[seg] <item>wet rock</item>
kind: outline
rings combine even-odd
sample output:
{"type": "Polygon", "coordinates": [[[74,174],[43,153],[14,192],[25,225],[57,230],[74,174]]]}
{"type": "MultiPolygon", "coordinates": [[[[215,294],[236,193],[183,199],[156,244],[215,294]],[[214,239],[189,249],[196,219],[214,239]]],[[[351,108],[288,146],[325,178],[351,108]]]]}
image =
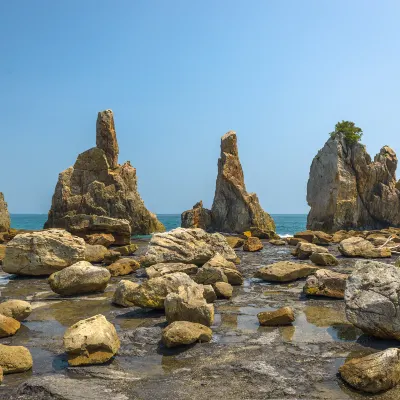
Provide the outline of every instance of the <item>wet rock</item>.
{"type": "Polygon", "coordinates": [[[340,242],[339,246],[339,250],[344,256],[351,257],[376,258],[382,258],[391,257],[391,250],[388,248],[377,248],[370,242],[360,237],[351,237],[340,242]]]}
{"type": "Polygon", "coordinates": [[[77,234],[73,227],[79,227],[80,234],[85,236],[94,233],[112,233],[117,243],[125,244],[130,242],[121,240],[123,238],[130,240],[130,234],[149,234],[156,231],[164,231],[165,227],[160,223],[155,215],[147,210],[137,190],[137,180],[136,169],[132,167],[129,161],[122,165],[118,164],[118,148],[113,119],[112,110],[107,110],[99,113],[96,127],[96,146],[80,154],[73,166],[60,173],[52,201],[52,204],[45,227],[61,227],[77,234]],[[131,233],[121,235],[121,224],[104,224],[104,226],[94,223],[92,218],[103,217],[121,221],[128,221],[131,233]],[[78,216],[78,221],[70,221],[78,216]]]}
{"type": "Polygon", "coordinates": [[[108,252],[107,248],[105,246],[99,245],[94,245],[86,244],[85,256],[85,260],[89,262],[98,263],[102,262],[103,261],[105,256],[108,252]]]}
{"type": "Polygon", "coordinates": [[[16,236],[7,244],[5,257],[3,261],[3,271],[14,274],[23,275],[48,275],[67,267],[85,258],[85,243],[83,239],[74,236],[64,230],[56,229],[49,229],[51,230],[26,233],[22,233],[16,236]]]}
{"type": "Polygon", "coordinates": [[[224,282],[217,282],[213,285],[214,289],[214,290],[218,298],[227,299],[231,298],[233,294],[233,288],[231,285],[231,284],[224,282]]]}
{"type": "MultiPolygon", "coordinates": [[[[227,260],[221,255],[218,252],[216,255],[205,264],[204,264],[203,268],[220,268],[226,276],[229,284],[234,285],[239,285],[243,284],[244,279],[241,273],[237,269],[236,265],[232,262],[227,260]]],[[[199,274],[201,273],[200,269],[199,274]]]]}
{"type": "Polygon", "coordinates": [[[128,280],[121,280],[118,284],[114,293],[112,301],[115,304],[125,307],[130,307],[134,306],[133,300],[134,294],[140,285],[138,283],[132,282],[128,280]]]}
{"type": "Polygon", "coordinates": [[[316,244],[319,245],[329,245],[332,240],[332,235],[326,233],[321,231],[317,231],[307,230],[305,231],[296,233],[294,236],[296,238],[302,239],[310,243],[316,244]]]}
{"type": "Polygon", "coordinates": [[[310,259],[314,264],[321,266],[335,266],[339,264],[339,262],[336,257],[329,253],[316,253],[316,252],[311,254],[310,259]]]}
{"type": "Polygon", "coordinates": [[[213,303],[217,298],[217,296],[215,292],[213,287],[210,285],[200,285],[198,286],[202,286],[204,291],[203,290],[203,295],[207,302],[208,303],[213,303]]]}
{"type": "Polygon", "coordinates": [[[8,232],[10,228],[10,218],[7,206],[7,204],[4,199],[4,196],[2,192],[0,192],[0,232],[8,232]]]}
{"type": "Polygon", "coordinates": [[[20,322],[13,318],[0,314],[0,338],[11,336],[15,334],[20,328],[20,322]]]}
{"type": "Polygon", "coordinates": [[[288,240],[288,244],[292,246],[297,246],[297,244],[301,242],[305,243],[307,242],[306,240],[302,238],[297,238],[293,237],[288,240]]]}
{"type": "Polygon", "coordinates": [[[201,201],[196,203],[191,210],[188,210],[182,213],[181,218],[181,224],[182,228],[200,228],[206,230],[211,227],[211,211],[207,209],[203,208],[203,202],[201,201]]]}
{"type": "Polygon", "coordinates": [[[256,272],[255,276],[262,279],[266,281],[277,282],[289,282],[298,279],[303,278],[313,273],[319,269],[309,264],[304,264],[296,263],[288,261],[281,261],[261,268],[256,272]]]}
{"type": "Polygon", "coordinates": [[[127,245],[113,248],[112,250],[120,253],[122,257],[123,256],[129,256],[133,254],[137,251],[138,247],[137,245],[132,243],[127,245]]]}
{"type": "Polygon", "coordinates": [[[369,355],[364,357],[351,359],[339,368],[339,372],[341,376],[348,384],[361,391],[371,393],[376,393],[388,390],[399,384],[400,380],[400,350],[396,348],[389,348],[389,349],[369,355]]]}
{"type": "Polygon", "coordinates": [[[262,250],[264,246],[263,245],[259,238],[255,237],[249,237],[245,242],[243,248],[244,251],[253,252],[262,250]]]}
{"type": "Polygon", "coordinates": [[[122,258],[111,264],[106,267],[107,269],[113,277],[118,276],[122,276],[130,274],[134,272],[140,268],[140,266],[139,262],[131,258],[122,258]]]}
{"type": "Polygon", "coordinates": [[[120,346],[120,342],[116,331],[114,325],[109,322],[103,315],[97,315],[90,318],[79,321],[66,330],[63,338],[65,350],[68,355],[68,362],[71,366],[91,364],[101,364],[106,362],[116,354],[120,346]]]}
{"type": "Polygon", "coordinates": [[[160,264],[155,264],[147,268],[146,269],[146,273],[149,278],[153,278],[177,272],[181,272],[189,275],[197,273],[198,266],[194,264],[176,263],[158,263],[160,264]]]}
{"type": "Polygon", "coordinates": [[[167,262],[171,263],[176,262],[191,264],[202,265],[205,263],[217,253],[220,253],[223,257],[229,261],[235,261],[237,257],[235,252],[228,244],[224,236],[218,233],[210,234],[201,229],[190,229],[178,228],[168,232],[155,234],[151,238],[145,257],[145,265],[148,266],[159,263],[167,262]]]}
{"type": "Polygon", "coordinates": [[[32,357],[30,351],[26,347],[20,346],[11,346],[0,344],[0,365],[3,370],[3,373],[6,374],[16,373],[28,371],[32,368],[33,362],[32,357]]]}
{"type": "Polygon", "coordinates": [[[112,234],[102,233],[94,233],[96,234],[87,235],[85,239],[86,243],[90,244],[91,245],[100,245],[104,246],[108,248],[110,246],[115,243],[115,239],[113,235],[112,234]]]}
{"type": "Polygon", "coordinates": [[[104,257],[104,263],[107,265],[109,265],[117,261],[121,258],[121,254],[119,252],[111,250],[108,250],[104,257]]]}
{"type": "Polygon", "coordinates": [[[196,284],[187,274],[179,272],[170,274],[155,278],[150,279],[140,285],[136,289],[129,291],[129,295],[126,296],[126,300],[137,306],[158,309],[164,309],[164,303],[165,299],[169,293],[178,293],[180,286],[195,286],[196,284]]]}
{"type": "Polygon", "coordinates": [[[346,315],[348,320],[367,334],[386,339],[400,339],[400,270],[395,266],[375,261],[357,261],[354,271],[350,276],[347,281],[345,293],[346,315]]]}
{"type": "Polygon", "coordinates": [[[250,227],[249,231],[250,231],[252,237],[258,237],[259,239],[263,239],[270,240],[272,240],[281,238],[276,234],[274,230],[265,230],[261,229],[258,227],[250,227]]]}
{"type": "Polygon", "coordinates": [[[212,337],[212,333],[211,329],[206,326],[196,323],[184,321],[176,321],[171,324],[164,329],[162,335],[162,340],[164,344],[168,347],[174,347],[182,345],[188,345],[197,342],[209,342],[212,337]]]}
{"type": "Polygon", "coordinates": [[[221,268],[226,276],[229,284],[232,285],[236,286],[237,285],[242,285],[244,281],[243,275],[237,270],[231,269],[223,269],[221,268]]]}
{"type": "Polygon", "coordinates": [[[267,311],[258,313],[257,315],[260,325],[265,326],[273,326],[290,325],[295,319],[293,311],[290,307],[284,307],[274,311],[267,311]]]}
{"type": "Polygon", "coordinates": [[[236,133],[231,130],[221,138],[221,153],[218,163],[218,172],[215,195],[212,207],[212,229],[219,232],[240,233],[247,230],[251,227],[256,227],[265,231],[275,231],[275,225],[273,220],[270,215],[263,211],[255,193],[247,193],[245,185],[243,172],[239,158],[236,133]]]}
{"type": "Polygon", "coordinates": [[[204,290],[202,286],[197,285],[195,286],[180,286],[177,293],[172,293],[168,294],[164,302],[166,318],[169,323],[176,321],[187,321],[199,323],[207,326],[211,326],[214,320],[214,307],[212,304],[208,304],[205,299],[203,293],[204,290]]]}
{"type": "Polygon", "coordinates": [[[309,258],[313,253],[329,253],[329,250],[324,247],[319,246],[314,244],[302,242],[300,242],[293,251],[292,254],[296,257],[301,260],[305,260],[309,258]]]}
{"type": "Polygon", "coordinates": [[[48,280],[51,290],[60,295],[72,295],[104,291],[111,277],[110,273],[106,268],[93,266],[88,261],[82,261],[73,265],[51,275],[48,280]]]}
{"type": "Polygon", "coordinates": [[[0,314],[1,314],[7,317],[13,318],[18,321],[23,321],[31,314],[32,310],[30,303],[22,300],[8,300],[0,303],[0,314]]]}
{"type": "Polygon", "coordinates": [[[339,298],[344,298],[344,293],[346,285],[347,275],[339,273],[324,269],[319,269],[307,278],[305,285],[303,288],[304,293],[308,295],[324,296],[328,297],[339,298]]]}
{"type": "Polygon", "coordinates": [[[245,241],[241,238],[236,236],[225,236],[226,239],[229,245],[234,249],[242,247],[245,241]]]}
{"type": "Polygon", "coordinates": [[[227,276],[226,276],[224,272],[221,268],[209,267],[203,267],[198,270],[197,274],[193,278],[196,283],[202,284],[204,285],[213,284],[217,282],[228,282],[227,276]]]}
{"type": "Polygon", "coordinates": [[[278,239],[272,239],[274,240],[270,240],[269,243],[276,246],[281,246],[286,245],[286,241],[278,239]]]}

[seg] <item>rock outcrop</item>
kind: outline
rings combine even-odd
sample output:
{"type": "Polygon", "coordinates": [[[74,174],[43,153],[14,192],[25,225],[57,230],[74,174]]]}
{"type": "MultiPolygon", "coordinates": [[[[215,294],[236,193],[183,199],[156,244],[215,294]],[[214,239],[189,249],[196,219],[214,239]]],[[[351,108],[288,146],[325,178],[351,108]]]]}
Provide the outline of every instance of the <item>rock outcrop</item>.
{"type": "Polygon", "coordinates": [[[90,221],[90,216],[100,216],[120,220],[127,220],[130,226],[132,234],[147,234],[158,231],[165,231],[164,226],[157,220],[156,216],[147,210],[137,190],[137,182],[136,169],[132,167],[129,161],[122,165],[118,165],[118,155],[119,151],[116,136],[112,110],[107,110],[98,113],[96,128],[96,146],[80,154],[73,166],[62,172],[59,176],[45,228],[54,227],[63,228],[77,234],[73,229],[74,225],[82,226],[81,219],[88,226],[79,233],[86,235],[98,232],[119,234],[118,224],[113,224],[116,231],[112,230],[113,226],[103,230],[90,221]],[[75,219],[72,224],[71,219],[75,219]]]}
{"type": "Polygon", "coordinates": [[[174,347],[184,345],[188,345],[197,342],[209,342],[212,337],[212,332],[210,328],[201,324],[185,321],[175,321],[164,329],[162,333],[162,340],[166,347],[174,347]]]}
{"type": "Polygon", "coordinates": [[[308,216],[307,225],[308,229],[332,232],[344,229],[379,229],[391,226],[400,226],[400,192],[396,186],[396,178],[397,158],[395,153],[389,146],[384,146],[372,161],[366,150],[365,146],[359,143],[348,144],[342,134],[337,134],[335,138],[330,138],[314,159],[311,166],[309,179],[307,187],[307,201],[311,208],[308,216]]]}
{"type": "Polygon", "coordinates": [[[0,232],[7,232],[10,228],[10,218],[7,206],[7,204],[4,199],[4,196],[2,192],[0,192],[0,232]]]}
{"type": "Polygon", "coordinates": [[[215,195],[211,211],[203,208],[202,202],[197,203],[192,210],[185,211],[182,215],[182,226],[188,228],[201,227],[206,230],[220,232],[241,233],[255,227],[263,231],[275,231],[275,224],[270,215],[263,211],[259,203],[258,196],[254,193],[247,193],[244,181],[244,176],[238,153],[236,132],[230,131],[221,138],[221,155],[218,161],[218,172],[215,195]]]}

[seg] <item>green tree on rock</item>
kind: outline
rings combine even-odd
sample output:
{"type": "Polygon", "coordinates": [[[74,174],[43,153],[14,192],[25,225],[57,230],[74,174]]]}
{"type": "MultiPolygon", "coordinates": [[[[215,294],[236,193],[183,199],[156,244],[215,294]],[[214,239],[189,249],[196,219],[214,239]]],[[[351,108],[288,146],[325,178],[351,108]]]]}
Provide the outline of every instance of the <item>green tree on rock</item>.
{"type": "Polygon", "coordinates": [[[348,144],[352,144],[356,143],[360,141],[363,134],[363,133],[362,129],[356,126],[354,122],[341,120],[343,121],[337,123],[335,126],[335,131],[331,132],[330,135],[333,139],[334,138],[338,135],[336,134],[342,133],[345,139],[348,144]]]}

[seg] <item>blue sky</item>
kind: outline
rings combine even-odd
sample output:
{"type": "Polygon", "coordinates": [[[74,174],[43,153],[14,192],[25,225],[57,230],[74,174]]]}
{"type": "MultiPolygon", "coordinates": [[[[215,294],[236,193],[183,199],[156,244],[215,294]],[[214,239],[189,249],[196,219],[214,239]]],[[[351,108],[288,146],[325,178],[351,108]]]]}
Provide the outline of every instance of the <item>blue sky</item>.
{"type": "Polygon", "coordinates": [[[73,164],[78,154],[95,145],[95,126],[97,111],[110,108],[114,111],[120,150],[120,163],[128,159],[137,169],[140,192],[148,208],[156,213],[180,213],[201,199],[210,207],[214,195],[220,137],[230,129],[238,133],[239,150],[248,190],[256,192],[265,210],[272,213],[304,213],[309,211],[305,199],[309,169],[312,159],[338,120],[349,119],[364,129],[364,142],[372,156],[386,143],[399,152],[400,68],[400,1],[299,1],[241,1],[225,0],[211,1],[59,0],[11,1],[1,0],[0,5],[0,105],[2,113],[0,128],[1,157],[0,188],[4,193],[11,212],[44,213],[48,211],[59,172],[73,164]]]}

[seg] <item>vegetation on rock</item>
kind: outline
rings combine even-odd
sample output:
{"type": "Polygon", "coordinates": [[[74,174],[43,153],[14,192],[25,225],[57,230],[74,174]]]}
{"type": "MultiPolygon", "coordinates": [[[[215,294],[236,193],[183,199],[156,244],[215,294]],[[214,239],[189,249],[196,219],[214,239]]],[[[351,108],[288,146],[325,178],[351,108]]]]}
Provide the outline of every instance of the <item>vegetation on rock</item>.
{"type": "Polygon", "coordinates": [[[360,141],[363,134],[363,133],[362,129],[356,126],[354,122],[350,121],[346,121],[342,120],[342,121],[337,123],[335,126],[335,131],[331,132],[330,135],[334,139],[339,133],[343,134],[343,135],[345,139],[348,144],[352,144],[356,143],[360,141]]]}

